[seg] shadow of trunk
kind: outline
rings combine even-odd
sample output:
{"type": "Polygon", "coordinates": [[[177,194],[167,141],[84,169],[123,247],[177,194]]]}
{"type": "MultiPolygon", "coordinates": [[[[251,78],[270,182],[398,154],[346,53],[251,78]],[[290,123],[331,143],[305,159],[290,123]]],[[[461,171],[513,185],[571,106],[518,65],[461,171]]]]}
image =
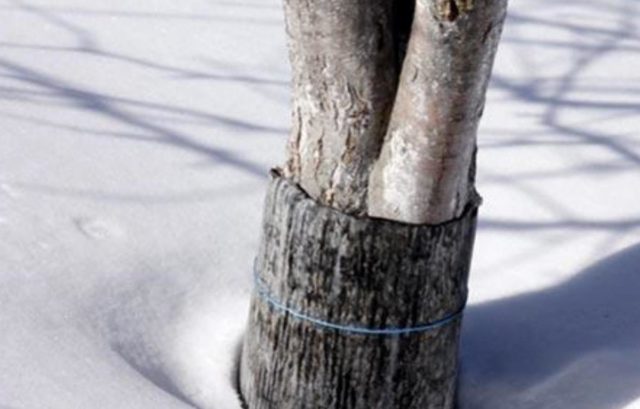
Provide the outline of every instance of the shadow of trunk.
{"type": "Polygon", "coordinates": [[[495,409],[550,408],[577,409],[597,409],[622,407],[640,396],[640,304],[637,299],[640,286],[640,243],[603,260],[568,281],[552,288],[472,306],[466,314],[462,339],[462,372],[460,396],[462,409],[489,408],[495,409]]]}

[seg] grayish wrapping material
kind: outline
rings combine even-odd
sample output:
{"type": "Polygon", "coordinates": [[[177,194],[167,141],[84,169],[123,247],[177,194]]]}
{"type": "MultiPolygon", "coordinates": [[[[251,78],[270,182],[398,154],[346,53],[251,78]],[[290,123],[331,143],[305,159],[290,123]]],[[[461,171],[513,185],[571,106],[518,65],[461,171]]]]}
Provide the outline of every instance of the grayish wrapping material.
{"type": "MultiPolygon", "coordinates": [[[[462,309],[467,297],[467,282],[475,231],[478,200],[472,202],[461,218],[437,225],[412,225],[379,219],[354,217],[318,204],[297,186],[273,171],[265,206],[262,243],[256,263],[256,273],[271,297],[304,315],[343,325],[361,328],[411,328],[435,321],[462,309]]],[[[377,409],[444,409],[453,407],[457,372],[457,354],[461,320],[457,318],[439,328],[402,335],[367,335],[327,328],[278,309],[259,290],[254,292],[240,370],[241,393],[250,409],[377,409]]]]}

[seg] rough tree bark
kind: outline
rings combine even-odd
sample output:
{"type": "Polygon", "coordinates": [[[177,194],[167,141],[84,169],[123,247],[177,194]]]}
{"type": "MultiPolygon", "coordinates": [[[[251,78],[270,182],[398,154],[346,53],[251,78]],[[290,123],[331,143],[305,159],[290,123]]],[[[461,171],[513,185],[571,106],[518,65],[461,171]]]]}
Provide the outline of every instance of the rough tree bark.
{"type": "Polygon", "coordinates": [[[415,223],[439,223],[459,216],[474,192],[473,184],[477,126],[483,111],[486,90],[506,11],[506,0],[418,0],[406,59],[403,65],[398,91],[382,151],[371,177],[369,192],[369,215],[415,223]]]}
{"type": "Polygon", "coordinates": [[[369,0],[284,0],[293,79],[293,120],[285,175],[298,183],[313,197],[322,203],[352,214],[367,214],[366,197],[369,173],[380,150],[396,91],[401,62],[406,44],[412,12],[409,1],[369,0]]]}
{"type": "Polygon", "coordinates": [[[474,186],[476,134],[484,103],[485,93],[506,10],[506,0],[284,0],[293,76],[293,123],[285,169],[272,173],[264,214],[261,247],[256,263],[256,283],[240,367],[240,391],[250,409],[328,408],[449,409],[454,405],[458,340],[479,202],[474,186]]]}

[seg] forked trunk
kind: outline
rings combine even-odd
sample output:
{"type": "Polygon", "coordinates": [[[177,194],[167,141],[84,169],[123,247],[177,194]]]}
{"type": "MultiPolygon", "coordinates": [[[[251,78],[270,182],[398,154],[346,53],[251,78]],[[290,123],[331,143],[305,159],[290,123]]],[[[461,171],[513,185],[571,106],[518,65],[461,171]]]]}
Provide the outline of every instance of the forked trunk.
{"type": "Polygon", "coordinates": [[[293,124],[285,169],[272,172],[263,219],[262,241],[254,272],[256,280],[240,369],[240,391],[250,409],[418,409],[449,409],[454,406],[458,343],[479,202],[473,185],[477,127],[483,108],[486,88],[505,13],[506,0],[322,0],[284,0],[293,72],[293,124]]]}

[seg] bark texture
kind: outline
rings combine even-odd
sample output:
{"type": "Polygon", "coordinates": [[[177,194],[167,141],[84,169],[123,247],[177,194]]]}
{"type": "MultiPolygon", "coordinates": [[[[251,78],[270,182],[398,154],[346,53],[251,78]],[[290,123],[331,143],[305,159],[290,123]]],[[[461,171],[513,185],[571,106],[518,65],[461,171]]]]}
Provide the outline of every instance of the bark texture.
{"type": "Polygon", "coordinates": [[[483,111],[486,90],[506,11],[506,0],[284,0],[293,76],[293,123],[285,174],[321,203],[354,215],[367,215],[412,223],[439,223],[459,216],[465,207],[473,186],[472,173],[478,123],[483,111]]]}
{"type": "Polygon", "coordinates": [[[370,177],[368,204],[368,215],[413,223],[439,223],[460,216],[474,191],[473,180],[477,127],[483,111],[487,86],[506,11],[506,0],[417,0],[410,40],[399,83],[397,95],[381,154],[370,177]]]}
{"type": "Polygon", "coordinates": [[[467,295],[467,281],[474,237],[478,198],[472,200],[461,218],[439,225],[412,225],[379,219],[354,217],[319,204],[293,183],[273,172],[265,206],[262,242],[255,268],[261,282],[254,293],[241,364],[241,391],[250,409],[448,409],[453,408],[457,366],[457,353],[460,322],[459,318],[437,329],[398,336],[356,334],[323,327],[278,309],[269,301],[268,296],[305,315],[343,325],[372,328],[413,327],[432,322],[459,310],[464,305],[467,295]]]}
{"type": "Polygon", "coordinates": [[[285,170],[286,175],[298,183],[312,196],[322,203],[352,214],[366,214],[366,194],[370,169],[380,150],[395,94],[400,64],[406,45],[411,17],[411,1],[369,0],[285,0],[284,4],[293,78],[293,121],[285,170]]]}
{"type": "Polygon", "coordinates": [[[351,329],[411,328],[431,323],[460,310],[464,305],[479,200],[473,186],[477,125],[482,114],[486,89],[505,14],[507,0],[284,0],[293,76],[293,124],[284,176],[273,172],[266,202],[261,247],[256,263],[257,279],[240,366],[240,389],[250,409],[447,409],[454,407],[460,317],[427,331],[391,335],[365,334],[351,329]]]}

